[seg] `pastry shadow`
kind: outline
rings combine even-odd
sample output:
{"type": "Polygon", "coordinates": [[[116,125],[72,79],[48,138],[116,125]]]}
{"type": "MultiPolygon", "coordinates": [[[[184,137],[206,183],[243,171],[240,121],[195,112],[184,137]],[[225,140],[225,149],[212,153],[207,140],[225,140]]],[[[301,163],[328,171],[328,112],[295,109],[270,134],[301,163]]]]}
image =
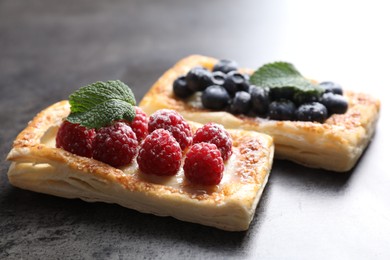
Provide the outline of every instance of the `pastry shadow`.
{"type": "Polygon", "coordinates": [[[291,186],[292,189],[297,188],[301,186],[311,187],[311,189],[332,191],[335,192],[339,192],[348,186],[349,181],[354,171],[353,169],[347,172],[335,172],[319,169],[308,168],[294,163],[289,161],[283,160],[275,160],[273,165],[272,174],[271,180],[274,185],[286,185],[291,186]]]}
{"type": "Polygon", "coordinates": [[[337,172],[320,169],[310,168],[285,160],[275,159],[273,165],[270,181],[278,185],[288,185],[292,187],[298,187],[302,186],[311,187],[311,190],[316,190],[334,192],[343,192],[351,183],[353,178],[360,174],[365,174],[359,169],[363,167],[364,161],[367,156],[369,156],[373,141],[375,137],[375,132],[373,137],[352,169],[345,172],[337,172]]]}

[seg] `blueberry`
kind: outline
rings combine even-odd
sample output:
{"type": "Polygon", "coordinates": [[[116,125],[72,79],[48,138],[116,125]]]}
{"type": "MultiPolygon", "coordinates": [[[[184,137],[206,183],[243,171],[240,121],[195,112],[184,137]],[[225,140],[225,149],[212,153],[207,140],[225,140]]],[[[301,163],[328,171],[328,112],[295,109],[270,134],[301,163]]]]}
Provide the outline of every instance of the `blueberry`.
{"type": "Polygon", "coordinates": [[[258,115],[263,115],[267,113],[269,104],[270,102],[269,93],[269,89],[267,88],[251,85],[249,89],[249,92],[251,96],[251,102],[253,111],[258,115]]]}
{"type": "Polygon", "coordinates": [[[344,96],[330,92],[326,93],[324,93],[321,98],[320,101],[328,110],[329,114],[343,114],[347,111],[348,107],[348,101],[344,96]]]}
{"type": "Polygon", "coordinates": [[[247,92],[241,91],[237,91],[239,92],[236,92],[234,97],[232,100],[230,107],[230,112],[234,114],[247,114],[249,111],[251,107],[251,95],[247,92]]]}
{"type": "Polygon", "coordinates": [[[214,71],[216,72],[212,72],[212,80],[214,85],[220,85],[220,86],[224,85],[226,77],[226,74],[220,71],[214,71]]]}
{"type": "Polygon", "coordinates": [[[282,99],[280,100],[271,102],[269,106],[269,115],[270,119],[279,120],[294,120],[296,107],[294,103],[293,102],[289,100],[282,99]]]}
{"type": "Polygon", "coordinates": [[[248,92],[249,88],[249,83],[247,79],[246,79],[244,75],[236,71],[232,71],[228,73],[225,80],[224,86],[228,92],[231,96],[234,96],[237,91],[244,91],[248,92]]]}
{"type": "Polygon", "coordinates": [[[222,110],[228,105],[230,98],[230,97],[226,89],[221,86],[215,85],[214,85],[207,87],[203,92],[201,98],[203,106],[206,108],[214,110],[222,110]]]}
{"type": "Polygon", "coordinates": [[[186,76],[179,76],[173,83],[173,90],[175,95],[180,98],[186,98],[192,95],[193,93],[194,92],[190,89],[189,88],[186,81],[186,76]]]}
{"type": "Polygon", "coordinates": [[[213,84],[212,79],[212,75],[210,71],[204,68],[200,67],[194,67],[187,73],[186,78],[187,84],[190,89],[195,92],[196,91],[202,91],[208,87],[209,86],[213,84]]]}
{"type": "Polygon", "coordinates": [[[318,102],[310,102],[312,103],[307,103],[300,105],[296,111],[296,119],[300,121],[314,121],[322,123],[328,118],[328,112],[326,107],[322,104],[318,102]]]}
{"type": "Polygon", "coordinates": [[[326,82],[322,82],[318,85],[325,90],[325,94],[326,93],[330,92],[336,94],[343,95],[343,91],[341,86],[338,84],[333,82],[327,81],[326,82]]]}
{"type": "Polygon", "coordinates": [[[221,59],[214,65],[213,70],[214,71],[220,71],[226,74],[230,72],[230,71],[234,71],[238,69],[238,65],[237,62],[230,60],[225,59],[221,59]]]}
{"type": "Polygon", "coordinates": [[[292,99],[296,105],[300,105],[305,103],[316,102],[318,101],[320,97],[319,96],[318,94],[310,92],[306,92],[298,91],[299,92],[294,93],[292,99]]]}
{"type": "Polygon", "coordinates": [[[272,88],[270,91],[270,95],[272,100],[276,100],[285,99],[292,100],[294,95],[295,91],[293,87],[282,87],[280,88],[272,88]]]}

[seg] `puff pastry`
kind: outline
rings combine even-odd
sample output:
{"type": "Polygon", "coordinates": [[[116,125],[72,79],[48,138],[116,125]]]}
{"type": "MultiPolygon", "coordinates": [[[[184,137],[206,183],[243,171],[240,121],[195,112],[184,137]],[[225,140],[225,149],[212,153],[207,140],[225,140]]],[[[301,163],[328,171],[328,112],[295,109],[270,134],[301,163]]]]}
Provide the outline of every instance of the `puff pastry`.
{"type": "MultiPolygon", "coordinates": [[[[260,118],[255,118],[244,116],[236,116],[226,112],[214,112],[202,108],[199,95],[195,94],[185,101],[175,97],[172,88],[173,81],[179,76],[184,75],[195,66],[201,66],[211,69],[217,60],[209,57],[194,55],[183,59],[162,75],[143,98],[140,105],[145,112],[150,114],[159,109],[164,108],[175,109],[187,119],[201,123],[214,122],[223,124],[226,128],[252,130],[265,133],[273,136],[276,148],[275,154],[277,158],[290,160],[308,167],[319,168],[341,172],[350,170],[356,163],[369,142],[374,132],[379,115],[380,101],[366,94],[347,91],[344,95],[348,98],[349,108],[345,114],[339,115],[333,115],[322,124],[313,122],[285,121],[277,121],[260,118]]],[[[252,73],[251,69],[242,69],[241,72],[252,73]]]]}
{"type": "MultiPolygon", "coordinates": [[[[98,201],[109,203],[115,203],[145,213],[150,213],[161,216],[171,216],[181,220],[197,223],[230,231],[240,231],[248,229],[263,190],[267,182],[272,165],[274,148],[272,137],[255,132],[236,130],[229,130],[233,139],[233,155],[225,164],[224,176],[220,184],[208,188],[193,185],[185,180],[182,168],[176,176],[169,177],[147,176],[140,173],[135,159],[129,166],[118,169],[93,159],[78,156],[55,147],[55,136],[62,119],[68,115],[70,111],[68,101],[62,101],[51,106],[39,113],[17,137],[7,159],[12,161],[8,174],[9,181],[14,186],[29,190],[67,198],[79,198],[85,201],[92,202],[98,201]]],[[[201,125],[194,123],[190,123],[194,130],[201,125]]]]}

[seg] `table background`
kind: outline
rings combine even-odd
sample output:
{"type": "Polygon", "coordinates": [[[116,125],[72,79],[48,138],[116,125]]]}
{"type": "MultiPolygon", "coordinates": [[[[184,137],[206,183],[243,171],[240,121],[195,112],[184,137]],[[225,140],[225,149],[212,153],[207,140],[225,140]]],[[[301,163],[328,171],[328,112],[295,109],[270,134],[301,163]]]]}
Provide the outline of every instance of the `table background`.
{"type": "Polygon", "coordinates": [[[177,0],[155,1],[88,1],[84,0],[58,1],[26,1],[0,0],[0,237],[0,259],[100,259],[151,258],[174,259],[179,258],[218,259],[237,258],[356,259],[390,259],[390,176],[385,149],[389,147],[389,108],[390,98],[388,94],[389,80],[389,32],[390,16],[385,1],[260,1],[253,0],[235,1],[181,1],[177,0]],[[82,86],[99,80],[120,79],[132,87],[138,102],[157,78],[178,60],[190,54],[200,54],[236,60],[241,66],[255,68],[267,62],[278,60],[293,62],[303,74],[312,78],[339,82],[344,88],[367,92],[382,99],[381,117],[374,138],[356,167],[349,173],[336,173],[310,169],[283,161],[276,161],[269,180],[249,231],[232,233],[166,218],[143,214],[115,205],[69,200],[31,192],[12,187],[5,176],[10,163],[4,160],[13,140],[35,114],[52,103],[67,98],[70,93],[82,86]]]}

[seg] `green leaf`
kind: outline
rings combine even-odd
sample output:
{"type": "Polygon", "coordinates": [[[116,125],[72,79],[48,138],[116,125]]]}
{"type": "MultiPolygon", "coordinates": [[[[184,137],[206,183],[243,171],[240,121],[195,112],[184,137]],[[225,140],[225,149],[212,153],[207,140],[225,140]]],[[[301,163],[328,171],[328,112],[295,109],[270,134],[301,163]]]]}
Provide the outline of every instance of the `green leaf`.
{"type": "Polygon", "coordinates": [[[124,119],[132,121],[135,116],[135,110],[133,106],[136,104],[134,96],[130,88],[122,82],[116,79],[115,81],[101,82],[100,81],[81,88],[73,93],[69,97],[69,102],[71,106],[71,112],[67,119],[69,122],[76,123],[89,128],[99,128],[108,125],[114,121],[124,119]]]}
{"type": "Polygon", "coordinates": [[[283,62],[275,62],[273,63],[265,64],[256,71],[251,75],[250,80],[251,84],[262,87],[275,88],[284,88],[286,87],[293,88],[295,92],[302,92],[311,93],[316,95],[320,95],[323,91],[321,88],[314,84],[309,80],[303,77],[300,73],[291,63],[283,62]]]}

